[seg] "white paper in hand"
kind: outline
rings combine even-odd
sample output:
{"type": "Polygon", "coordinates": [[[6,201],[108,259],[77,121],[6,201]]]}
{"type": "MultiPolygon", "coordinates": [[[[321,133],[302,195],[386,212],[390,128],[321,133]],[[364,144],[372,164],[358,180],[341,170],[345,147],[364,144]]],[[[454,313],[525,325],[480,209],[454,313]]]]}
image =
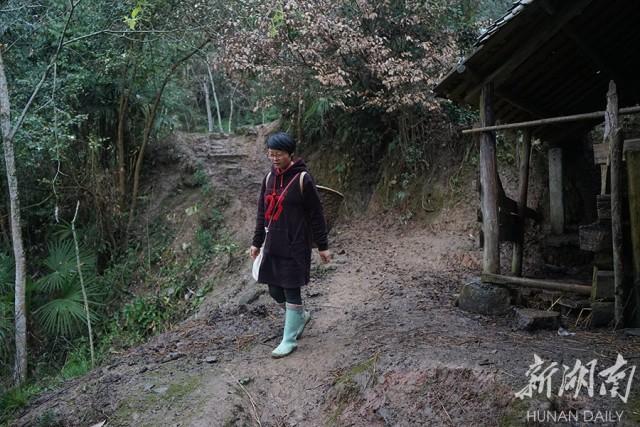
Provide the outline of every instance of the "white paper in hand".
{"type": "Polygon", "coordinates": [[[254,280],[258,281],[259,276],[259,272],[263,256],[262,248],[261,248],[258,255],[254,260],[253,262],[252,273],[254,280]]]}

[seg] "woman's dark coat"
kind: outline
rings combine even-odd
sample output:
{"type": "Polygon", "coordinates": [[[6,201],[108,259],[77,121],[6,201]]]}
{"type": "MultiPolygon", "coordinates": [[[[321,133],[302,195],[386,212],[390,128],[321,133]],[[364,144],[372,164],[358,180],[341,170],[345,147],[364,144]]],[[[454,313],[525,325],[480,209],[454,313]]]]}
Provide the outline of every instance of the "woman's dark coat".
{"type": "Polygon", "coordinates": [[[313,179],[308,172],[303,159],[297,159],[284,172],[273,167],[267,181],[263,179],[258,205],[256,224],[252,245],[261,248],[264,242],[263,258],[257,282],[288,288],[300,287],[309,283],[312,240],[320,251],[328,249],[326,224],[320,199],[313,179]],[[282,210],[277,209],[272,213],[269,207],[269,200],[275,200],[289,186],[282,203],[282,210]],[[300,172],[307,172],[304,176],[302,190],[300,183],[300,172]],[[265,233],[266,225],[269,231],[265,233]],[[273,194],[277,197],[268,197],[273,194]]]}

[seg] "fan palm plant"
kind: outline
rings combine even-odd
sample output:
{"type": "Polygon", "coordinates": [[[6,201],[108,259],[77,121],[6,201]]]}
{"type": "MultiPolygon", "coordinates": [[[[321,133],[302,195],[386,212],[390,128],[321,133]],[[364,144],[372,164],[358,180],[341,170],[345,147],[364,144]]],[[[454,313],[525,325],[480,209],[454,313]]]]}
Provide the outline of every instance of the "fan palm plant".
{"type": "MultiPolygon", "coordinates": [[[[44,261],[46,272],[36,283],[36,287],[39,297],[38,306],[33,313],[38,323],[46,333],[52,336],[61,336],[70,337],[77,333],[87,321],[83,303],[83,298],[77,266],[75,250],[73,241],[67,240],[59,240],[48,244],[48,255],[44,261]]],[[[85,284],[90,307],[97,307],[101,292],[96,283],[95,265],[96,261],[95,256],[84,248],[80,248],[80,257],[81,269],[85,284]]],[[[90,315],[92,323],[98,319],[95,310],[91,310],[90,315]]]]}

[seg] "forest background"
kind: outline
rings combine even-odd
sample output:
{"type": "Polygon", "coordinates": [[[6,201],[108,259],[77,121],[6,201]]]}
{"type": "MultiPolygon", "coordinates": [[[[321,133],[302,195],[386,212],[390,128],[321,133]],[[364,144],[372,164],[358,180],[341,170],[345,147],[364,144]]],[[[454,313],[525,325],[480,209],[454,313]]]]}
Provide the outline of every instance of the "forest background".
{"type": "MultiPolygon", "coordinates": [[[[358,201],[359,190],[376,182],[385,202],[407,218],[414,214],[410,203],[422,177],[444,155],[465,156],[460,144],[444,144],[440,136],[447,130],[449,143],[456,130],[473,122],[477,115],[433,96],[432,87],[457,60],[471,51],[477,35],[509,7],[509,0],[351,1],[157,1],[10,0],[0,3],[0,119],[4,156],[0,186],[5,203],[0,206],[0,420],[5,420],[35,394],[89,370],[112,353],[142,341],[188,315],[203,298],[207,286],[189,301],[177,297],[213,254],[239,250],[224,234],[199,229],[196,236],[201,245],[186,267],[168,263],[159,271],[149,266],[163,251],[156,245],[141,264],[139,252],[145,251],[144,230],[139,224],[140,182],[150,164],[144,160],[150,146],[173,132],[233,133],[277,119],[296,137],[305,152],[325,152],[333,181],[358,201]],[[145,282],[175,283],[172,295],[156,292],[135,292],[145,282]]],[[[220,222],[220,211],[212,211],[210,220],[220,222]]],[[[354,210],[367,208],[364,203],[350,206],[354,210]]],[[[204,178],[195,170],[195,181],[204,178]]]]}

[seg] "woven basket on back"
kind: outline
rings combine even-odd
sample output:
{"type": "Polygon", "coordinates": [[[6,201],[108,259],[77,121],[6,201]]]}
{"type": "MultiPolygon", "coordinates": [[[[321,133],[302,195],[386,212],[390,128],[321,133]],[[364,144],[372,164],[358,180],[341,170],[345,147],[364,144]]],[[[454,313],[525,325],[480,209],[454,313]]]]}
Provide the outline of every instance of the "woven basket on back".
{"type": "Polygon", "coordinates": [[[323,208],[328,231],[330,231],[337,220],[340,207],[344,199],[344,195],[341,193],[328,187],[317,185],[316,187],[318,191],[323,208]]]}

